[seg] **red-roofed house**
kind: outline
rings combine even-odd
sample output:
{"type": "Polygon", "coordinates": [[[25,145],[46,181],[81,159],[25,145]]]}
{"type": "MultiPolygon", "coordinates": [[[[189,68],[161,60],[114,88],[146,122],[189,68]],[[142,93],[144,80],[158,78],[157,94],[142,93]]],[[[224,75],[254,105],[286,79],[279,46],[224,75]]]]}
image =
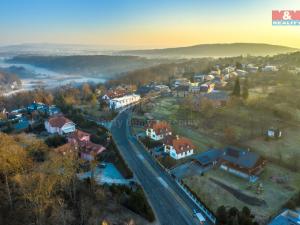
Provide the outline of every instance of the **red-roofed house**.
{"type": "Polygon", "coordinates": [[[83,131],[77,129],[76,131],[68,136],[68,142],[77,146],[78,146],[79,150],[80,157],[85,160],[86,160],[90,161],[95,159],[96,156],[105,150],[107,149],[101,145],[93,143],[90,140],[90,134],[83,131]]]}
{"type": "Polygon", "coordinates": [[[102,96],[102,100],[107,101],[112,100],[110,99],[118,98],[122,97],[126,95],[126,90],[124,89],[117,89],[113,90],[109,90],[102,96]]]}
{"type": "Polygon", "coordinates": [[[157,141],[160,140],[164,139],[167,136],[172,135],[171,127],[170,126],[167,122],[163,121],[154,121],[150,123],[146,130],[146,135],[152,139],[157,141]]]}
{"type": "Polygon", "coordinates": [[[44,124],[47,131],[52,134],[57,133],[61,135],[71,133],[75,131],[76,130],[75,125],[76,124],[67,118],[61,115],[59,115],[57,116],[51,117],[47,120],[46,120],[44,124]]]}
{"type": "Polygon", "coordinates": [[[187,138],[183,137],[175,136],[170,136],[172,135],[165,137],[163,141],[164,145],[164,150],[165,152],[170,154],[171,157],[177,160],[191,155],[194,153],[194,149],[195,147],[192,142],[192,141],[187,138]]]}

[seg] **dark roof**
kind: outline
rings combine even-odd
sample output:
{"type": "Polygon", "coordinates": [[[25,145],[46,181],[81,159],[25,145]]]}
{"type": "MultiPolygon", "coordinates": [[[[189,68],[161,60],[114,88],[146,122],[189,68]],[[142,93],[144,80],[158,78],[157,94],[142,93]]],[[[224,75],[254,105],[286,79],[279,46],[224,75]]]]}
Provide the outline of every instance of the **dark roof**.
{"type": "Polygon", "coordinates": [[[214,91],[212,92],[203,94],[203,97],[205,97],[210,100],[216,100],[223,101],[221,100],[227,101],[229,97],[228,93],[224,91],[214,91]]]}
{"type": "Polygon", "coordinates": [[[221,157],[224,160],[232,163],[244,168],[249,168],[247,169],[254,167],[260,158],[260,156],[253,152],[232,147],[229,147],[225,148],[223,153],[221,157]]]}
{"type": "Polygon", "coordinates": [[[203,152],[193,156],[192,158],[196,160],[202,164],[204,165],[207,164],[211,163],[219,159],[223,152],[222,150],[214,149],[210,149],[210,150],[203,152]]]}

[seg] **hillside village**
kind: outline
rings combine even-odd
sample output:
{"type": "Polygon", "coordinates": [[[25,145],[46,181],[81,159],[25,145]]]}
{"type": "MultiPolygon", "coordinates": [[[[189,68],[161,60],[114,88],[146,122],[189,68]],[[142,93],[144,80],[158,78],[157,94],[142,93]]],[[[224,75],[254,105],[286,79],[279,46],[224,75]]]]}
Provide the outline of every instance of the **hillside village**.
{"type": "MultiPolygon", "coordinates": [[[[257,66],[253,64],[235,64],[226,66],[216,65],[207,73],[195,73],[187,76],[183,71],[179,77],[174,77],[167,82],[152,82],[139,85],[124,83],[114,85],[110,84],[93,88],[86,85],[82,88],[82,99],[76,99],[77,90],[71,88],[64,91],[62,95],[65,100],[56,99],[57,105],[34,101],[26,106],[18,109],[9,110],[3,109],[1,117],[1,131],[14,134],[22,132],[32,134],[54,147],[54,153],[64,156],[72,152],[81,160],[81,165],[88,168],[77,176],[81,179],[91,179],[94,175],[98,184],[121,185],[134,186],[134,180],[121,156],[111,149],[112,140],[109,131],[113,119],[121,112],[127,109],[133,109],[130,127],[132,133],[151,156],[172,178],[200,200],[212,212],[217,212],[221,206],[230,207],[249,207],[257,220],[264,223],[277,214],[281,209],[299,190],[298,186],[299,177],[297,173],[298,167],[268,156],[265,149],[261,150],[246,144],[249,139],[258,138],[267,143],[277,143],[286,139],[287,128],[278,122],[271,124],[266,121],[263,127],[253,127],[250,135],[242,132],[240,137],[233,128],[229,126],[215,128],[207,122],[211,120],[218,124],[219,117],[208,116],[234,108],[246,108],[253,95],[259,95],[259,87],[253,87],[256,79],[261,79],[262,74],[269,77],[282,71],[280,66],[271,65],[257,66]],[[282,193],[275,200],[272,192],[282,193]],[[95,174],[88,170],[96,164],[95,174]],[[271,206],[262,213],[261,208],[266,205],[271,206]],[[289,177],[284,175],[284,171],[289,171],[289,177]],[[97,126],[103,127],[101,131],[97,131],[97,126]],[[225,200],[219,195],[226,195],[225,200]],[[197,128],[201,123],[203,127],[197,128]]],[[[293,75],[298,76],[298,72],[290,71],[293,75]]]]}

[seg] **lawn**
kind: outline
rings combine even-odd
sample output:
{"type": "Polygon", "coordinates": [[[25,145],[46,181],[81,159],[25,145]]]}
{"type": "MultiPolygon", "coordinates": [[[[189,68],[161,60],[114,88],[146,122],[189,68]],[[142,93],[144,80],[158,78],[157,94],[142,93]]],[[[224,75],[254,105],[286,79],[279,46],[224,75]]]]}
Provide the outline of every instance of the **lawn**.
{"type": "Polygon", "coordinates": [[[241,209],[244,206],[249,207],[261,224],[265,224],[269,217],[277,213],[285,202],[300,190],[300,174],[292,172],[274,164],[268,164],[258,182],[262,184],[263,191],[259,194],[256,193],[257,189],[257,184],[251,186],[247,181],[219,169],[209,171],[203,176],[196,176],[185,178],[184,181],[191,189],[195,191],[202,200],[214,211],[220,206],[224,205],[228,207],[236,207],[241,209]],[[241,193],[251,197],[257,198],[265,202],[265,204],[258,206],[250,205],[238,199],[233,195],[222,187],[212,181],[211,178],[221,182],[241,192],[241,193]]]}
{"type": "Polygon", "coordinates": [[[272,140],[266,141],[265,138],[256,138],[256,139],[245,142],[244,145],[248,146],[263,156],[267,158],[274,158],[281,161],[285,163],[294,164],[299,162],[300,153],[299,151],[300,141],[299,134],[300,130],[299,126],[294,128],[288,128],[283,130],[283,137],[277,140],[272,140]]]}
{"type": "Polygon", "coordinates": [[[166,98],[160,98],[155,105],[155,107],[152,107],[150,111],[148,112],[153,118],[161,120],[165,120],[169,122],[172,126],[173,134],[176,134],[190,138],[194,144],[197,148],[195,152],[202,152],[212,147],[219,147],[221,146],[220,142],[209,135],[206,135],[197,128],[193,128],[193,123],[197,123],[197,121],[186,119],[186,115],[182,115],[178,112],[179,110],[179,103],[175,97],[168,97],[166,98]]]}

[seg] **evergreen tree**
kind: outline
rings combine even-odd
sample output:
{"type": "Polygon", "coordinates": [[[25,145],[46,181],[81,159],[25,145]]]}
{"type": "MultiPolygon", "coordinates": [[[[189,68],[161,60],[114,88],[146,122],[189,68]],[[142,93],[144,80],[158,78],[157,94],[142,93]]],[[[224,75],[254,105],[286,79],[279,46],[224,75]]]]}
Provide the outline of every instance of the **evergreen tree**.
{"type": "Polygon", "coordinates": [[[245,79],[243,87],[243,91],[242,96],[245,100],[246,99],[249,97],[249,88],[248,79],[245,79]]]}
{"type": "Polygon", "coordinates": [[[238,97],[240,97],[241,93],[241,90],[239,78],[238,76],[237,79],[236,78],[235,83],[233,89],[232,95],[238,97]]]}

